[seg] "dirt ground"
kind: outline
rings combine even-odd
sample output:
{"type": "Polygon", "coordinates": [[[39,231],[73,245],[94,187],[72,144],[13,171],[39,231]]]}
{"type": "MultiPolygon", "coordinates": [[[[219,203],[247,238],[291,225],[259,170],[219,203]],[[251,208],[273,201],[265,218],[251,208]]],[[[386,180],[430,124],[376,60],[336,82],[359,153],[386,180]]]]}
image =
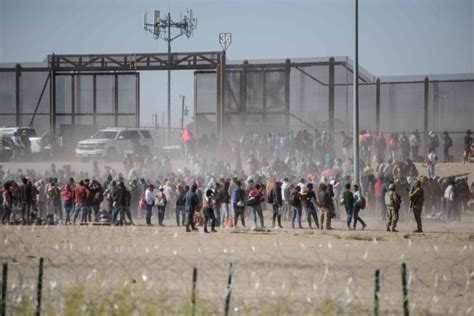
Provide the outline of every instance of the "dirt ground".
{"type": "MultiPolygon", "coordinates": [[[[168,292],[187,301],[190,292],[192,268],[198,267],[197,295],[221,307],[224,301],[228,263],[234,263],[235,273],[232,309],[235,314],[243,314],[245,309],[264,315],[264,306],[284,299],[291,304],[291,313],[303,314],[326,299],[330,299],[346,313],[364,314],[373,308],[374,270],[381,269],[380,307],[387,314],[399,315],[402,311],[402,291],[400,266],[403,261],[408,265],[408,286],[410,307],[414,312],[434,314],[468,314],[474,301],[474,291],[471,283],[474,278],[474,218],[469,217],[462,223],[448,224],[433,222],[425,222],[426,233],[417,235],[410,233],[414,227],[412,221],[400,224],[400,234],[378,231],[376,220],[369,219],[368,230],[355,232],[338,229],[330,232],[313,230],[283,229],[265,232],[253,232],[249,230],[221,229],[216,234],[188,233],[179,227],[151,228],[141,226],[129,227],[67,226],[43,227],[1,227],[0,260],[10,264],[10,295],[16,297],[30,292],[33,299],[38,258],[45,257],[45,300],[66,295],[68,288],[83,284],[87,287],[101,287],[103,296],[112,289],[130,284],[143,287],[158,295],[168,292]]],[[[335,227],[342,228],[342,223],[335,222],[335,227]]],[[[141,295],[138,300],[151,299],[141,295]]]]}
{"type": "MultiPolygon", "coordinates": [[[[197,301],[205,300],[214,308],[212,312],[202,314],[222,314],[226,293],[226,286],[229,263],[234,264],[234,274],[231,313],[236,315],[335,314],[361,315],[373,312],[375,269],[382,271],[379,297],[382,314],[402,315],[402,288],[400,267],[403,262],[407,264],[409,307],[413,314],[465,315],[473,313],[474,297],[474,216],[464,216],[462,223],[448,223],[424,219],[424,234],[413,234],[414,222],[411,216],[399,224],[399,233],[384,232],[382,223],[371,217],[367,217],[368,228],[364,231],[345,231],[343,221],[334,222],[335,231],[325,231],[289,228],[261,231],[246,229],[219,229],[215,234],[205,234],[201,231],[187,234],[182,227],[175,227],[173,219],[167,220],[164,228],[137,226],[119,227],[73,226],[28,227],[0,226],[0,261],[9,263],[8,302],[11,311],[20,311],[22,296],[35,300],[38,258],[44,257],[44,308],[53,304],[58,311],[65,305],[71,288],[84,286],[87,298],[79,308],[86,310],[87,302],[108,299],[117,288],[126,290],[127,294],[134,302],[134,314],[141,315],[145,305],[150,304],[155,308],[153,314],[171,314],[173,309],[168,304],[191,300],[192,268],[197,267],[197,301]]],[[[438,168],[440,176],[469,173],[472,180],[474,175],[474,165],[442,164],[438,168]]],[[[86,168],[87,164],[75,163],[73,168],[86,168]]],[[[266,225],[270,225],[267,210],[266,225]]],[[[152,221],[157,222],[155,212],[152,221]]]]}

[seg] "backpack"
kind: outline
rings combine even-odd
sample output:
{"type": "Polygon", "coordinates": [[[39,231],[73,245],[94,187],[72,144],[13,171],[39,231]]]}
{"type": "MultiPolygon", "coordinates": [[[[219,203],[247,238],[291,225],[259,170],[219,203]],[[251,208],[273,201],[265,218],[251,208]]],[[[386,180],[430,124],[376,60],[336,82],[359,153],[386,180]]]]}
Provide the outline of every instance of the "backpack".
{"type": "Polygon", "coordinates": [[[273,190],[271,190],[267,195],[267,202],[268,204],[272,204],[274,203],[273,190]]]}
{"type": "Polygon", "coordinates": [[[253,196],[251,198],[250,196],[246,203],[247,206],[254,206],[258,204],[258,202],[259,202],[257,197],[253,196]]]}
{"type": "Polygon", "coordinates": [[[359,209],[365,209],[366,207],[366,201],[364,197],[362,196],[361,196],[359,201],[357,203],[357,207],[358,205],[359,209]]]}
{"type": "Polygon", "coordinates": [[[142,209],[147,209],[147,204],[145,199],[144,197],[140,199],[139,203],[139,207],[142,209]]]}
{"type": "Polygon", "coordinates": [[[298,192],[297,191],[293,191],[293,193],[292,191],[290,195],[290,199],[289,201],[290,205],[294,207],[299,206],[299,203],[298,203],[300,200],[298,194],[298,192]]]}
{"type": "Polygon", "coordinates": [[[48,198],[51,200],[56,200],[58,193],[58,191],[56,187],[51,187],[48,191],[48,198]]]}
{"type": "Polygon", "coordinates": [[[240,195],[240,190],[241,189],[237,188],[232,191],[232,202],[235,203],[239,202],[241,200],[240,195]]]}

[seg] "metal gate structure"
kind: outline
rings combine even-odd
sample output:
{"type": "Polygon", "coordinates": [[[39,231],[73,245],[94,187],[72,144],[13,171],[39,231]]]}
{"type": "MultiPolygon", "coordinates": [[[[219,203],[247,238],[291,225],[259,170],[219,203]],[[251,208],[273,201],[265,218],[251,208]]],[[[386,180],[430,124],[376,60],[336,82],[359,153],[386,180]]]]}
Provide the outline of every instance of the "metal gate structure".
{"type": "MultiPolygon", "coordinates": [[[[94,130],[105,126],[139,127],[140,109],[140,71],[151,70],[213,70],[219,74],[224,68],[225,52],[193,52],[189,53],[152,53],[126,54],[48,55],[46,64],[0,65],[0,126],[33,126],[41,133],[51,130],[63,130],[78,127],[80,132],[84,130],[84,126],[89,126],[94,130]]],[[[68,135],[75,134],[68,131],[68,135]]]]}
{"type": "MultiPolygon", "coordinates": [[[[347,57],[328,58],[291,59],[272,61],[259,61],[227,62],[225,70],[225,78],[223,122],[226,136],[237,137],[248,131],[264,132],[273,131],[285,131],[289,129],[313,129],[326,130],[332,133],[342,130],[350,131],[352,127],[352,97],[353,61],[347,57]]],[[[441,131],[445,130],[461,132],[473,127],[474,109],[474,74],[413,76],[407,77],[385,77],[377,78],[359,66],[360,129],[373,131],[396,132],[411,132],[415,127],[426,136],[428,130],[441,131]]],[[[210,133],[216,130],[216,73],[211,71],[196,71],[194,75],[194,108],[197,134],[210,133]]]]}

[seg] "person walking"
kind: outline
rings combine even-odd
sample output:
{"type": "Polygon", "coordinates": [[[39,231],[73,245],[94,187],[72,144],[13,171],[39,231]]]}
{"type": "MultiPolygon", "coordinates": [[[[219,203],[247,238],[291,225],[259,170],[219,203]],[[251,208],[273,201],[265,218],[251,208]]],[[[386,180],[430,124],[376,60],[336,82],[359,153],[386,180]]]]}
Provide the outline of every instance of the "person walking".
{"type": "Polygon", "coordinates": [[[154,188],[153,184],[149,184],[144,193],[144,197],[146,205],[146,211],[145,218],[147,227],[148,226],[153,226],[151,222],[152,213],[152,209],[154,205],[155,198],[154,197],[154,188]]]}
{"type": "Polygon", "coordinates": [[[345,191],[343,192],[342,199],[342,203],[345,207],[346,213],[346,220],[347,230],[351,230],[351,223],[353,216],[353,212],[355,200],[352,192],[351,191],[351,185],[350,183],[346,183],[345,187],[345,191]]]}
{"type": "Polygon", "coordinates": [[[272,205],[273,212],[272,219],[272,228],[276,228],[276,220],[279,228],[283,228],[282,223],[281,225],[281,220],[283,208],[283,204],[281,184],[279,181],[274,180],[274,182],[271,190],[268,197],[267,202],[272,205]]]}
{"type": "Polygon", "coordinates": [[[318,197],[318,201],[320,213],[320,229],[323,229],[332,230],[331,223],[331,210],[332,198],[329,193],[327,185],[323,183],[321,183],[319,187],[318,197]]]}
{"type": "Polygon", "coordinates": [[[469,128],[466,132],[466,134],[464,137],[464,147],[463,164],[464,164],[469,161],[470,151],[471,153],[471,147],[473,143],[473,141],[471,135],[472,133],[470,129],[469,128]]]}
{"type": "Polygon", "coordinates": [[[313,190],[313,183],[308,183],[306,187],[307,190],[305,192],[303,201],[305,206],[307,219],[309,227],[309,229],[312,229],[312,219],[314,220],[316,228],[320,230],[320,227],[318,219],[318,215],[316,209],[315,202],[316,204],[317,198],[315,193],[313,190]]]}
{"type": "Polygon", "coordinates": [[[419,156],[419,148],[421,144],[421,138],[419,134],[419,132],[417,129],[410,135],[409,140],[410,145],[412,154],[412,160],[416,162],[420,161],[419,156]]]}
{"type": "Polygon", "coordinates": [[[203,205],[204,225],[204,233],[209,233],[208,228],[208,222],[211,221],[211,232],[217,232],[215,229],[216,219],[214,215],[214,207],[216,202],[215,195],[215,194],[212,189],[210,189],[210,188],[206,190],[203,201],[203,205]]]}
{"type": "Polygon", "coordinates": [[[71,224],[71,217],[70,219],[71,212],[74,206],[74,195],[73,197],[74,189],[74,179],[70,178],[68,183],[65,184],[61,190],[60,194],[63,200],[65,222],[64,222],[66,225],[71,224]]]}
{"type": "Polygon", "coordinates": [[[428,151],[429,153],[433,152],[436,153],[436,150],[439,146],[439,140],[438,135],[437,135],[432,131],[431,130],[428,134],[428,151]]]}
{"type": "Polygon", "coordinates": [[[75,224],[77,217],[81,216],[81,223],[84,223],[87,215],[87,200],[90,196],[90,191],[83,180],[81,180],[78,185],[75,189],[74,194],[75,212],[73,220],[73,224],[75,224]]]}
{"type": "Polygon", "coordinates": [[[165,192],[164,194],[164,189],[165,189],[162,185],[159,189],[157,196],[156,194],[155,203],[156,207],[157,205],[158,213],[158,225],[162,227],[165,227],[164,222],[166,207],[168,203],[168,202],[165,192]]]}
{"type": "Polygon", "coordinates": [[[446,163],[450,161],[449,155],[449,151],[450,149],[453,145],[453,141],[448,132],[444,130],[442,140],[443,138],[443,149],[444,159],[444,163],[446,163]]]}
{"type": "Polygon", "coordinates": [[[113,196],[113,205],[112,224],[115,226],[119,225],[123,225],[124,221],[124,214],[123,210],[124,208],[125,192],[125,188],[124,184],[121,180],[118,184],[117,189],[114,191],[113,196]]]}
{"type": "Polygon", "coordinates": [[[24,225],[28,225],[30,224],[31,216],[31,208],[33,201],[33,194],[32,187],[27,184],[28,183],[28,179],[26,178],[22,178],[22,184],[19,188],[19,195],[21,204],[22,212],[22,224],[24,225]]]}
{"type": "Polygon", "coordinates": [[[436,175],[435,174],[435,166],[438,160],[438,158],[435,152],[434,151],[430,151],[427,156],[426,161],[425,160],[426,164],[428,173],[428,178],[430,179],[434,179],[436,175]]]}
{"type": "Polygon", "coordinates": [[[302,207],[301,192],[301,188],[300,186],[296,186],[296,188],[291,192],[290,197],[291,204],[293,213],[292,218],[292,228],[295,228],[295,220],[298,219],[298,226],[301,230],[303,228],[302,225],[301,221],[302,217],[302,207]]]}
{"type": "Polygon", "coordinates": [[[362,209],[362,205],[364,200],[359,189],[359,185],[354,183],[353,188],[354,201],[353,212],[353,217],[354,221],[353,223],[353,227],[354,231],[356,229],[356,225],[358,221],[362,224],[362,230],[364,230],[365,229],[367,225],[365,223],[359,215],[360,210],[362,209]]]}
{"type": "Polygon", "coordinates": [[[421,233],[423,232],[422,228],[422,224],[421,215],[423,207],[424,201],[424,192],[422,187],[421,186],[421,181],[419,180],[415,180],[415,182],[411,189],[409,194],[411,207],[412,208],[416,223],[417,225],[417,229],[413,232],[417,233],[421,233]]]}
{"type": "Polygon", "coordinates": [[[455,217],[454,200],[455,202],[455,189],[454,184],[455,184],[453,179],[449,179],[449,184],[446,188],[444,194],[444,198],[446,202],[447,210],[447,217],[448,221],[454,221],[455,217]]]}
{"type": "Polygon", "coordinates": [[[242,188],[242,183],[239,181],[236,182],[236,187],[232,192],[232,198],[234,213],[234,224],[237,229],[237,222],[240,216],[241,222],[243,227],[245,227],[245,192],[242,188]]]}
{"type": "Polygon", "coordinates": [[[223,227],[227,220],[231,217],[229,205],[230,203],[230,198],[229,191],[230,181],[231,180],[222,178],[220,183],[223,183],[223,187],[220,189],[219,194],[219,198],[221,213],[220,223],[221,227],[223,227]]]}
{"type": "Polygon", "coordinates": [[[283,205],[282,209],[282,213],[281,216],[282,216],[284,220],[288,221],[291,212],[290,197],[290,187],[289,180],[288,178],[284,178],[281,185],[281,193],[283,205]]]}
{"type": "Polygon", "coordinates": [[[260,220],[261,228],[265,228],[264,223],[263,212],[261,203],[262,203],[264,199],[262,190],[260,184],[256,184],[254,188],[249,191],[247,202],[247,205],[251,208],[253,217],[253,228],[257,228],[257,214],[260,220]]]}
{"type": "Polygon", "coordinates": [[[176,203],[176,221],[178,228],[180,225],[180,217],[181,219],[181,225],[184,226],[185,224],[185,210],[186,198],[185,200],[186,193],[189,189],[189,185],[184,187],[182,184],[178,185],[178,189],[176,203]]]}
{"type": "Polygon", "coordinates": [[[401,197],[396,193],[395,189],[395,184],[391,183],[389,186],[389,191],[385,195],[385,203],[387,207],[387,219],[386,230],[389,232],[398,232],[396,227],[398,220],[398,213],[400,208],[401,202],[401,197]]]}
{"type": "Polygon", "coordinates": [[[198,208],[199,204],[199,200],[198,196],[196,192],[198,186],[194,183],[188,191],[185,196],[186,226],[186,232],[197,231],[197,228],[195,228],[194,223],[194,214],[198,208]]]}
{"type": "Polygon", "coordinates": [[[2,195],[3,199],[2,203],[4,210],[4,212],[2,218],[2,224],[9,224],[13,206],[13,200],[11,188],[11,182],[9,181],[3,184],[3,193],[2,195]]]}

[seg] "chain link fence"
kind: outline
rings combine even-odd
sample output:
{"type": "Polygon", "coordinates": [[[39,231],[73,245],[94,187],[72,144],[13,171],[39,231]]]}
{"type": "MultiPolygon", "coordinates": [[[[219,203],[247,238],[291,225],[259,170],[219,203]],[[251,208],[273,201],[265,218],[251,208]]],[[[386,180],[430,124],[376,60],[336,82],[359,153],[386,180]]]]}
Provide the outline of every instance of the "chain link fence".
{"type": "MultiPolygon", "coordinates": [[[[77,226],[18,226],[0,227],[0,260],[8,265],[8,282],[3,277],[6,315],[30,315],[37,309],[39,266],[40,258],[44,258],[42,277],[41,312],[46,315],[165,315],[176,314],[218,315],[225,314],[227,298],[231,315],[282,315],[286,314],[307,315],[377,314],[375,308],[378,304],[380,314],[402,315],[404,298],[402,290],[401,263],[407,263],[408,311],[414,314],[427,315],[431,314],[460,315],[472,313],[474,268],[472,221],[472,217],[466,219],[463,234],[451,224],[430,224],[438,229],[434,232],[421,235],[406,233],[393,234],[374,231],[323,231],[286,229],[272,230],[222,229],[216,234],[189,233],[176,227],[148,228],[139,226],[117,227],[77,226]],[[375,270],[380,270],[380,292],[375,292],[375,270]],[[233,274],[228,288],[230,262],[233,264],[233,274]],[[193,282],[193,268],[198,272],[193,282]]],[[[408,224],[402,224],[405,232],[408,224]]]]}

